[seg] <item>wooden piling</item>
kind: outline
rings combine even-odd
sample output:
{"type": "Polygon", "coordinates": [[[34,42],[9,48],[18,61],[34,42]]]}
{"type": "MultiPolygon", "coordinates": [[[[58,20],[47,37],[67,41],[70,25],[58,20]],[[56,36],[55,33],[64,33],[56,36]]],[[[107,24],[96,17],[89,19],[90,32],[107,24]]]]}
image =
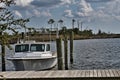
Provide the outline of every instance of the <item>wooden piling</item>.
{"type": "Polygon", "coordinates": [[[23,31],[21,34],[21,38],[24,43],[26,39],[25,40],[26,36],[25,38],[25,33],[23,31]]]}
{"type": "Polygon", "coordinates": [[[70,64],[73,64],[73,43],[74,37],[74,33],[75,32],[71,31],[70,36],[70,64]]]}
{"type": "Polygon", "coordinates": [[[58,65],[58,70],[63,70],[63,62],[62,49],[62,40],[63,39],[60,38],[56,39],[57,52],[58,65]]]}
{"type": "Polygon", "coordinates": [[[2,71],[6,71],[6,67],[5,60],[5,45],[2,44],[1,47],[1,55],[2,65],[1,68],[2,66],[2,71]]]}
{"type": "Polygon", "coordinates": [[[65,63],[64,61],[65,65],[65,70],[68,70],[68,39],[66,33],[64,36],[64,59],[65,63]]]}
{"type": "Polygon", "coordinates": [[[22,32],[21,34],[21,38],[23,41],[24,37],[24,32],[22,32]]]}

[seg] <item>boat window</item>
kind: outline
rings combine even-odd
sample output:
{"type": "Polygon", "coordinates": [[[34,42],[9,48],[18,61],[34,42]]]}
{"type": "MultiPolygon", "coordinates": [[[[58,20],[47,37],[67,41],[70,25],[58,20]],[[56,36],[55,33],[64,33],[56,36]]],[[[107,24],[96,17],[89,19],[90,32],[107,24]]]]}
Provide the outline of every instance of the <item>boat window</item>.
{"type": "Polygon", "coordinates": [[[47,44],[46,49],[46,51],[50,51],[50,44],[47,44]]]}
{"type": "Polygon", "coordinates": [[[24,44],[20,45],[16,45],[15,48],[15,52],[25,52],[29,51],[29,45],[27,44],[24,44]]]}
{"type": "Polygon", "coordinates": [[[45,44],[31,44],[30,51],[43,51],[41,52],[45,51],[45,44]]]}

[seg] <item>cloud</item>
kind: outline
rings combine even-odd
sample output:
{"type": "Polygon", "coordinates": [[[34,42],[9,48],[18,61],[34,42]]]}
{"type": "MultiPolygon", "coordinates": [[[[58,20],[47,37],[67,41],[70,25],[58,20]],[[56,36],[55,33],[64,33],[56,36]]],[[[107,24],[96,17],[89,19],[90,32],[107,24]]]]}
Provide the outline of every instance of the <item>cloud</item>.
{"type": "Polygon", "coordinates": [[[37,7],[51,7],[62,4],[70,4],[74,2],[74,0],[48,0],[50,1],[46,0],[15,0],[16,5],[20,7],[32,6],[37,7]]]}
{"type": "Polygon", "coordinates": [[[4,3],[0,3],[0,7],[5,7],[5,4],[4,3]]]}
{"type": "MultiPolygon", "coordinates": [[[[16,0],[16,5],[13,9],[18,11],[22,13],[21,14],[25,15],[26,16],[32,16],[30,15],[40,17],[41,15],[46,17],[51,16],[52,16],[50,12],[48,12],[52,9],[58,8],[64,5],[67,6],[73,4],[75,4],[75,0],[48,0],[50,1],[46,0],[16,0]]],[[[73,17],[73,15],[69,12],[67,12],[69,17],[73,17]]]]}
{"type": "Polygon", "coordinates": [[[51,8],[60,7],[62,5],[66,5],[75,4],[75,0],[48,0],[50,1],[46,0],[35,0],[31,2],[31,5],[38,7],[44,7],[51,8]]]}
{"type": "Polygon", "coordinates": [[[35,16],[40,16],[41,13],[39,13],[41,12],[36,9],[35,10],[34,8],[33,13],[35,16]]]}
{"type": "Polygon", "coordinates": [[[22,18],[22,15],[19,11],[15,10],[14,13],[17,17],[22,18]]]}
{"type": "MultiPolygon", "coordinates": [[[[106,3],[106,5],[102,8],[99,10],[100,12],[100,10],[103,11],[104,14],[102,15],[106,15],[113,18],[111,18],[111,19],[115,18],[113,19],[120,20],[120,8],[119,10],[120,6],[120,0],[114,0],[108,3],[106,3]]],[[[104,16],[104,18],[105,18],[105,17],[104,16]]]]}
{"type": "Polygon", "coordinates": [[[43,11],[42,13],[41,11],[41,16],[50,17],[52,16],[50,12],[48,11],[43,11]]]}
{"type": "Polygon", "coordinates": [[[33,16],[32,12],[31,12],[27,10],[26,9],[25,13],[27,17],[32,17],[33,16]]]}
{"type": "Polygon", "coordinates": [[[73,17],[75,18],[86,19],[87,22],[89,20],[93,21],[97,20],[102,21],[106,21],[104,22],[115,20],[115,19],[120,21],[120,8],[119,10],[120,6],[120,0],[80,0],[74,5],[77,5],[77,10],[72,10],[72,8],[68,9],[70,10],[65,10],[64,13],[64,17],[73,18],[73,17]],[[97,3],[101,2],[105,2],[101,4],[105,4],[104,5],[98,6],[93,7],[92,5],[93,4],[88,2],[99,2],[97,3]]]}
{"type": "Polygon", "coordinates": [[[31,3],[32,2],[35,0],[16,0],[15,2],[17,6],[24,7],[29,6],[31,3]]]}
{"type": "Polygon", "coordinates": [[[31,5],[38,7],[52,7],[58,5],[63,1],[59,0],[49,0],[51,1],[45,0],[35,0],[31,2],[31,5]]]}
{"type": "Polygon", "coordinates": [[[75,16],[73,15],[71,10],[65,10],[63,16],[69,18],[71,18],[75,16]]]}
{"type": "Polygon", "coordinates": [[[61,11],[60,15],[61,14],[63,14],[64,17],[71,18],[85,18],[87,19],[88,17],[88,20],[92,20],[93,18],[93,20],[98,19],[104,20],[104,21],[112,16],[113,17],[116,19],[120,20],[120,8],[119,10],[120,5],[118,4],[120,4],[120,0],[48,0],[50,1],[46,0],[17,0],[16,7],[15,7],[16,9],[19,13],[16,12],[16,14],[20,16],[20,14],[24,15],[28,17],[30,16],[31,18],[31,16],[42,17],[40,16],[44,17],[48,17],[52,16],[53,10],[56,9],[60,9],[61,11]],[[92,4],[92,3],[96,4],[93,2],[97,2],[97,4],[99,4],[100,3],[100,5],[98,6],[99,5],[93,5],[92,4]],[[70,7],[66,7],[67,4],[70,7]],[[101,3],[99,2],[103,2],[104,3],[101,3]],[[103,5],[101,5],[101,4],[105,4],[103,5]],[[61,8],[62,6],[62,10],[61,8]]]}
{"type": "MultiPolygon", "coordinates": [[[[12,8],[15,12],[18,11],[19,11],[19,14],[22,14],[22,16],[27,17],[33,17],[31,16],[40,17],[42,16],[46,17],[51,16],[51,13],[49,11],[49,7],[52,7],[59,4],[61,0],[49,0],[51,1],[43,0],[17,0],[15,1],[16,3],[15,7],[12,7],[12,8]]],[[[16,13],[18,14],[18,12],[16,13]]]]}
{"type": "Polygon", "coordinates": [[[120,15],[120,8],[119,10],[120,6],[120,0],[114,0],[114,1],[109,3],[105,6],[104,11],[107,11],[105,12],[109,14],[120,15]]]}
{"type": "Polygon", "coordinates": [[[30,15],[36,17],[51,17],[52,16],[50,12],[49,11],[48,9],[47,11],[45,10],[42,11],[36,9],[32,10],[32,13],[29,12],[29,14],[27,10],[27,16],[30,15]]]}
{"type": "Polygon", "coordinates": [[[76,3],[75,0],[61,0],[62,4],[75,4],[76,3]]]}
{"type": "MultiPolygon", "coordinates": [[[[91,15],[90,13],[91,19],[99,20],[105,22],[109,22],[116,21],[114,20],[120,21],[120,8],[119,10],[120,6],[120,0],[104,0],[109,2],[104,3],[104,6],[98,8],[98,10],[94,10],[92,13],[91,15]]],[[[101,0],[101,1],[102,1],[103,0],[101,0]]]]}
{"type": "Polygon", "coordinates": [[[112,0],[86,0],[84,1],[91,2],[105,2],[114,1],[112,0]]]}
{"type": "Polygon", "coordinates": [[[79,5],[78,3],[78,8],[77,15],[81,17],[82,15],[82,17],[85,16],[89,16],[89,13],[93,11],[93,9],[89,3],[88,3],[84,0],[80,0],[79,5]]]}
{"type": "Polygon", "coordinates": [[[67,10],[64,11],[64,16],[66,17],[70,17],[68,18],[73,17],[77,18],[90,16],[90,13],[93,12],[93,9],[89,3],[88,4],[85,0],[81,0],[79,1],[74,5],[77,5],[77,10],[76,11],[71,9],[67,10]]]}

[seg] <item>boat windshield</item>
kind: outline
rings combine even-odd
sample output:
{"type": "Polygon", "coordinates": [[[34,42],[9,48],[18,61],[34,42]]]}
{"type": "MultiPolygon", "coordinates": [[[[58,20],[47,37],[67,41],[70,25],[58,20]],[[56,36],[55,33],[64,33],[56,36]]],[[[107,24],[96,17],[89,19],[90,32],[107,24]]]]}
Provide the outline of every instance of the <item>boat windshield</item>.
{"type": "Polygon", "coordinates": [[[41,52],[45,51],[45,44],[31,44],[30,51],[41,51],[41,52]]]}
{"type": "Polygon", "coordinates": [[[15,48],[15,52],[25,52],[29,51],[29,45],[27,44],[24,44],[20,45],[16,45],[15,48]]]}

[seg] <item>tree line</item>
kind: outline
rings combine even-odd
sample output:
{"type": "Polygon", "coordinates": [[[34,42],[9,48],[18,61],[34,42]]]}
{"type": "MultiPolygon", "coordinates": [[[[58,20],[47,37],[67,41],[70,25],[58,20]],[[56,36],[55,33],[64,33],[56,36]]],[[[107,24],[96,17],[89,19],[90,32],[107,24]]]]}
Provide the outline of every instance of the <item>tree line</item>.
{"type": "Polygon", "coordinates": [[[80,30],[78,26],[76,29],[75,24],[76,20],[74,19],[71,20],[71,26],[73,27],[63,25],[64,21],[61,19],[57,21],[53,20],[55,19],[49,19],[47,23],[51,26],[47,29],[45,28],[43,28],[42,27],[41,32],[35,30],[37,29],[33,28],[28,28],[28,30],[27,34],[35,34],[33,35],[38,34],[42,34],[46,32],[49,33],[49,32],[53,33],[57,33],[55,32],[58,31],[59,35],[60,35],[64,34],[64,30],[66,30],[67,35],[68,34],[72,31],[73,31],[75,35],[88,36],[96,36],[94,35],[98,36],[102,36],[107,35],[112,33],[107,33],[102,31],[102,30],[99,29],[97,33],[96,34],[92,32],[94,31],[92,29],[88,29],[82,30],[83,29],[80,30]],[[54,31],[52,31],[52,28],[55,27],[59,30],[54,31]],[[57,22],[58,25],[59,23],[59,26],[57,25],[58,26],[54,26],[54,23],[57,22]]]}

